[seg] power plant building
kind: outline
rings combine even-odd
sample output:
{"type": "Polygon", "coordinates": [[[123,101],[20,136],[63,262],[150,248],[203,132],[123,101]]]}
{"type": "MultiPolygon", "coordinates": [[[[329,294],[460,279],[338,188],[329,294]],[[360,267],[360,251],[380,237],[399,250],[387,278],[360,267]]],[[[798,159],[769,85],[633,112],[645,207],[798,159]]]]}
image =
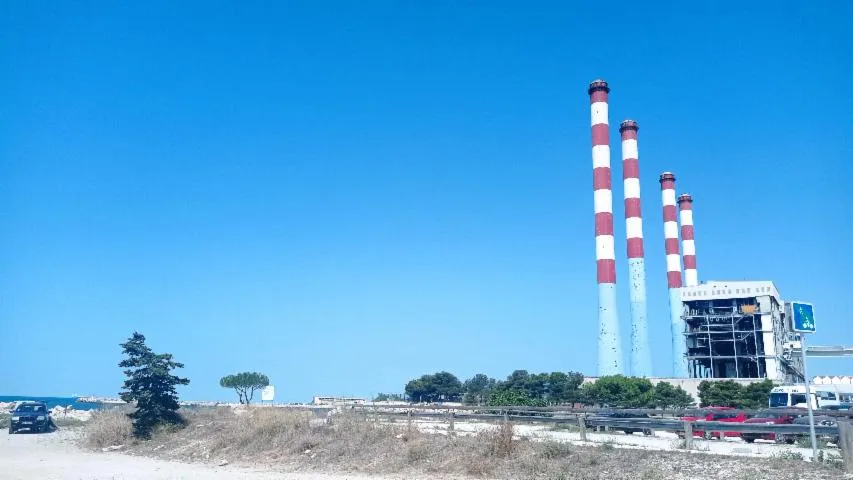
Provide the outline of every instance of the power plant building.
{"type": "Polygon", "coordinates": [[[682,317],[685,324],[684,341],[686,345],[686,361],[689,376],[693,378],[766,378],[777,381],[790,383],[803,381],[801,357],[792,353],[799,348],[800,335],[790,330],[789,314],[776,286],[770,281],[709,281],[693,286],[681,287],[682,317]]]}
{"type": "Polygon", "coordinates": [[[622,374],[626,369],[632,375],[652,378],[648,330],[670,327],[672,356],[671,376],[689,383],[696,379],[734,379],[744,382],[766,379],[787,383],[804,382],[801,355],[801,335],[790,329],[790,304],[785,303],[772,281],[714,281],[700,282],[697,270],[693,196],[685,193],[676,195],[675,174],[667,171],[660,174],[661,197],[666,275],[669,298],[669,314],[652,319],[648,315],[646,299],[646,276],[638,146],[638,121],[626,120],[620,124],[625,229],[627,242],[628,288],[631,310],[631,345],[629,369],[623,368],[619,318],[617,311],[617,293],[609,113],[610,87],[606,81],[599,79],[591,82],[588,89],[592,138],[593,192],[596,274],[598,286],[598,375],[622,374]]]}

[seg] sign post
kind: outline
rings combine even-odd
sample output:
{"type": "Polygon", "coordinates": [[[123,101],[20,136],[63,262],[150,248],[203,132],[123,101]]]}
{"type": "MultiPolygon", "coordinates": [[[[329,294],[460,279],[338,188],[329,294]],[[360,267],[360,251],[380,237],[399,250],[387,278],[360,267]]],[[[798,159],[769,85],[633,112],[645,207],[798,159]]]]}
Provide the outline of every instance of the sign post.
{"type": "Polygon", "coordinates": [[[814,418],[809,377],[807,372],[806,349],[806,334],[815,332],[814,310],[812,303],[799,302],[791,301],[792,325],[792,331],[800,333],[802,361],[808,412],[810,432],[810,437],[813,454],[813,459],[817,459],[817,445],[814,427],[814,418]]]}
{"type": "Polygon", "coordinates": [[[275,395],[275,390],[274,386],[270,385],[263,388],[261,392],[261,398],[262,402],[273,402],[275,395]]]}

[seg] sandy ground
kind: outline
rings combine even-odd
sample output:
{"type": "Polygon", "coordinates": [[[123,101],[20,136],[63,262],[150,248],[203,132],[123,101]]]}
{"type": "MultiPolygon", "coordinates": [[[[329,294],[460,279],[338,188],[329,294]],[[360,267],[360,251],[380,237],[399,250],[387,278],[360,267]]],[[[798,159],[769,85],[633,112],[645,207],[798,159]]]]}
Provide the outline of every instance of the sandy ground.
{"type": "Polygon", "coordinates": [[[394,480],[394,477],[387,477],[301,473],[297,474],[254,470],[230,465],[219,467],[197,464],[186,464],[140,457],[119,453],[95,453],[82,450],[76,446],[77,432],[70,430],[63,430],[48,434],[23,434],[9,435],[4,429],[0,435],[0,479],[7,480],[153,480],[202,479],[221,480],[372,480],[394,480]]]}
{"type": "MultiPolygon", "coordinates": [[[[8,435],[4,428],[0,433],[0,479],[91,480],[128,480],[205,479],[218,480],[235,479],[258,480],[383,480],[412,479],[411,475],[393,476],[277,472],[268,468],[256,469],[234,465],[216,466],[208,464],[189,464],[138,456],[120,452],[108,453],[87,451],[78,447],[80,429],[65,429],[49,434],[26,434],[8,435]]],[[[764,444],[747,444],[738,439],[722,441],[705,441],[696,439],[694,451],[703,453],[762,457],[772,457],[784,452],[798,452],[808,459],[811,450],[786,445],[764,444]]],[[[659,432],[653,437],[635,435],[591,433],[587,437],[601,446],[603,442],[617,448],[635,448],[653,450],[675,450],[678,440],[674,434],[659,432]]],[[[535,440],[549,439],[576,444],[595,444],[580,441],[578,432],[552,431],[548,426],[516,425],[516,434],[535,440]]],[[[457,422],[455,430],[458,435],[472,434],[495,426],[481,423],[457,422]]],[[[446,434],[446,425],[439,422],[417,422],[419,430],[446,434]]]]}

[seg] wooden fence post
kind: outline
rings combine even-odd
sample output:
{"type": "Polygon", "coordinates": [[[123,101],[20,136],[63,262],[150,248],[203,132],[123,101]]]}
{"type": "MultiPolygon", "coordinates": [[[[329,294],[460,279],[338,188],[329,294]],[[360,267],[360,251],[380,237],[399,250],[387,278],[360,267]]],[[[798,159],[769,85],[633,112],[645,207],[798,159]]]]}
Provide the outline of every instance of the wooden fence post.
{"type": "Polygon", "coordinates": [[[693,448],[693,426],[691,422],[685,420],[684,424],[685,442],[685,449],[689,450],[693,448]]]}
{"type": "Polygon", "coordinates": [[[412,426],[412,414],[411,410],[407,410],[407,429],[410,433],[411,432],[412,426]]]}
{"type": "Polygon", "coordinates": [[[578,418],[578,424],[580,432],[580,440],[583,441],[587,441],[586,420],[584,415],[580,415],[576,418],[578,418]]]}
{"type": "Polygon", "coordinates": [[[455,412],[451,411],[449,415],[449,425],[448,432],[449,436],[454,436],[455,434],[455,412]]]}
{"type": "Polygon", "coordinates": [[[844,468],[847,473],[853,473],[853,423],[849,420],[845,420],[843,421],[838,421],[837,423],[839,431],[839,446],[841,450],[844,468]]]}

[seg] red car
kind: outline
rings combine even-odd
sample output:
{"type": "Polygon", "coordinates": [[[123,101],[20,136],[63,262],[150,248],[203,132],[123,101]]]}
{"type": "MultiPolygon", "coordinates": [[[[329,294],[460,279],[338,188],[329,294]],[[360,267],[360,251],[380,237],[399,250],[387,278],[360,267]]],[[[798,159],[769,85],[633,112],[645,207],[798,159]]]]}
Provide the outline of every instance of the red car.
{"type": "MultiPolygon", "coordinates": [[[[745,423],[762,424],[791,424],[797,416],[790,413],[782,412],[770,409],[760,411],[750,418],[745,421],[745,423]]],[[[795,436],[771,433],[760,433],[746,432],[741,435],[744,441],[748,443],[752,443],[757,439],[776,441],[778,443],[786,443],[791,444],[795,442],[795,436]]]]}
{"type": "MultiPolygon", "coordinates": [[[[699,415],[682,417],[682,420],[689,421],[710,421],[736,423],[743,423],[746,419],[746,415],[742,412],[731,407],[708,407],[699,411],[699,415]]],[[[721,431],[706,432],[698,429],[693,429],[693,435],[708,439],[721,437],[721,431]]],[[[734,437],[741,436],[739,432],[728,432],[724,432],[726,437],[734,437]]]]}

